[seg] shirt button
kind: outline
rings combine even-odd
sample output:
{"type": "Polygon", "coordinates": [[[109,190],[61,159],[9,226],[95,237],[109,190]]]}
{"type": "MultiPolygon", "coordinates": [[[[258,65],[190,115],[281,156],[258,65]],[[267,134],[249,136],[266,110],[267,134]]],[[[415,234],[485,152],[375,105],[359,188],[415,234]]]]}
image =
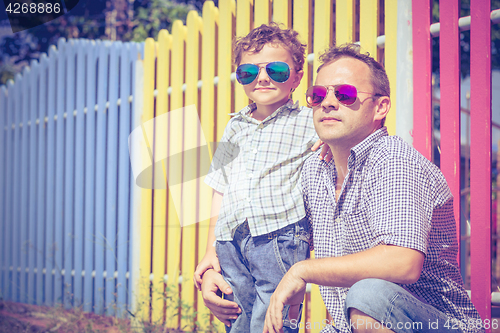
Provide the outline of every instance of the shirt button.
{"type": "Polygon", "coordinates": [[[251,200],[248,196],[247,201],[247,202],[251,202],[251,200]]]}
{"type": "Polygon", "coordinates": [[[338,216],[335,220],[336,223],[340,223],[340,219],[338,216]]]}
{"type": "Polygon", "coordinates": [[[252,178],[253,176],[252,172],[251,174],[250,172],[248,175],[248,178],[252,178]]]}
{"type": "Polygon", "coordinates": [[[257,149],[253,149],[252,153],[253,152],[255,154],[257,154],[258,150],[257,152],[257,149]]]}

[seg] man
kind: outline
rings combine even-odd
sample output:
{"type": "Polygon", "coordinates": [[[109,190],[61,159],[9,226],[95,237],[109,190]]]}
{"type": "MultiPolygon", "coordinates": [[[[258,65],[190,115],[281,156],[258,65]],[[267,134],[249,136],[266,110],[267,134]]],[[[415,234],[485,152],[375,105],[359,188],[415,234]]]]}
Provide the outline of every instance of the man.
{"type": "MultiPolygon", "coordinates": [[[[384,68],[368,55],[359,54],[354,44],[328,50],[321,58],[322,64],[318,70],[316,85],[307,90],[307,99],[312,108],[315,128],[320,138],[330,148],[333,158],[331,162],[325,162],[312,157],[305,162],[301,177],[306,211],[313,224],[315,255],[317,259],[303,261],[293,265],[281,281],[271,299],[266,318],[264,332],[280,332],[283,324],[282,311],[284,305],[290,305],[290,317],[295,313],[305,293],[306,283],[318,284],[324,301],[333,321],[324,328],[324,332],[477,332],[482,330],[479,316],[467,295],[456,264],[457,244],[453,211],[453,198],[443,176],[438,168],[398,137],[389,137],[383,123],[390,108],[389,83],[384,68]]],[[[221,315],[235,315],[228,308],[220,307],[221,315]]]]}

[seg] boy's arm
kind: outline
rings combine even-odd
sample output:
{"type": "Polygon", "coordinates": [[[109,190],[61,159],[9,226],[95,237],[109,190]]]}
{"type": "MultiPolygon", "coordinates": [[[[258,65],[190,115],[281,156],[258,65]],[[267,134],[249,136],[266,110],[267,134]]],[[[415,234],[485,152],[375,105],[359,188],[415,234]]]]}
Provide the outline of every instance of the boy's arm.
{"type": "Polygon", "coordinates": [[[223,194],[214,190],[214,193],[212,201],[211,216],[208,233],[208,237],[206,251],[205,255],[196,268],[193,279],[196,287],[201,291],[202,277],[205,271],[209,269],[213,269],[218,272],[221,271],[214,244],[216,239],[215,234],[215,227],[223,198],[223,194]]]}

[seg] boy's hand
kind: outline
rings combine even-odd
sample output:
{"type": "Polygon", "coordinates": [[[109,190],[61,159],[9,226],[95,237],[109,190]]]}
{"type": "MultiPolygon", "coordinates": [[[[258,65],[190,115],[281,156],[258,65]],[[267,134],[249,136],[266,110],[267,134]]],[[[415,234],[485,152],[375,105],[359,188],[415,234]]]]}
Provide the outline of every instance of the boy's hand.
{"type": "Polygon", "coordinates": [[[202,286],[202,296],[205,304],[218,319],[227,326],[231,326],[230,319],[235,319],[242,313],[237,303],[227,300],[221,298],[221,290],[226,294],[231,294],[232,292],[231,288],[223,278],[221,274],[216,272],[213,270],[209,270],[204,274],[202,286]]]}
{"type": "Polygon", "coordinates": [[[316,151],[320,146],[322,146],[322,150],[319,156],[319,158],[328,162],[332,159],[333,155],[332,157],[331,151],[329,146],[324,144],[322,140],[318,139],[314,145],[311,148],[312,151],[316,151]]]}
{"type": "Polygon", "coordinates": [[[216,254],[215,249],[212,251],[207,251],[204,257],[199,263],[196,268],[193,279],[196,287],[201,292],[202,276],[207,270],[212,269],[219,273],[221,272],[220,265],[216,254]]]}

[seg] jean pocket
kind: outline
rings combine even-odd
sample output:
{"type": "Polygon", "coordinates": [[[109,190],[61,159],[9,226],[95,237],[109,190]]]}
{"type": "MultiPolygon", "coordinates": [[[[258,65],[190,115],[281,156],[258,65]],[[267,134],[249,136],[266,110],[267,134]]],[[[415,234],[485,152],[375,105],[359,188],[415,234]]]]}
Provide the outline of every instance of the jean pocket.
{"type": "Polygon", "coordinates": [[[298,236],[297,238],[294,230],[283,234],[273,239],[273,245],[276,258],[284,275],[292,266],[299,261],[307,259],[309,252],[309,245],[307,241],[301,240],[298,236]]]}

